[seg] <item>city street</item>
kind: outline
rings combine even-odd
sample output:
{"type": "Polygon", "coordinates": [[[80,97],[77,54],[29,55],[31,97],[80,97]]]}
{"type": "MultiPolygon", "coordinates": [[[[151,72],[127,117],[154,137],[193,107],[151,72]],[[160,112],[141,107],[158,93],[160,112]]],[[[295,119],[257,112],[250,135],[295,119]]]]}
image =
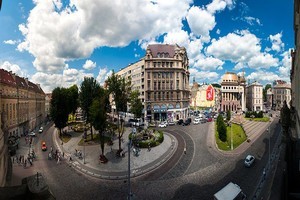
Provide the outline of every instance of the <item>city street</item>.
{"type": "MultiPolygon", "coordinates": [[[[266,131],[256,138],[242,154],[236,153],[221,152],[216,149],[213,136],[214,122],[195,125],[183,126],[176,125],[165,128],[159,128],[172,135],[177,139],[178,145],[176,150],[172,157],[165,162],[160,167],[145,174],[131,179],[131,189],[134,199],[211,199],[213,195],[226,184],[231,181],[240,185],[242,189],[249,197],[253,196],[262,174],[262,171],[268,161],[268,136],[266,131]],[[244,167],[244,159],[246,155],[250,153],[256,157],[255,164],[250,168],[244,167]]],[[[55,143],[52,140],[55,127],[51,126],[47,131],[47,129],[35,139],[35,149],[38,159],[34,162],[34,166],[29,169],[31,173],[41,172],[46,179],[51,191],[57,199],[126,199],[128,191],[127,179],[115,180],[106,180],[93,177],[79,171],[70,166],[66,158],[62,162],[58,163],[53,160],[48,160],[48,153],[52,145],[55,152],[56,149],[55,143]],[[45,141],[48,147],[48,151],[44,152],[40,148],[41,141],[45,141]]],[[[280,130],[275,119],[272,126],[271,144],[275,145],[275,141],[279,134],[280,130]]]]}

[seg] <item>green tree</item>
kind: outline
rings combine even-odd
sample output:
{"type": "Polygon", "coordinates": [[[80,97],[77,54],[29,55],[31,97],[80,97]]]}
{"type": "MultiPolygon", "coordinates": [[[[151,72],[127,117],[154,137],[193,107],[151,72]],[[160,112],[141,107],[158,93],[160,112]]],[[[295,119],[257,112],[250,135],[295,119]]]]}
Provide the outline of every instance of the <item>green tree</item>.
{"type": "Polygon", "coordinates": [[[222,116],[223,115],[219,115],[217,118],[217,130],[219,139],[224,142],[227,140],[227,136],[226,132],[227,132],[226,126],[224,122],[224,120],[222,116]]]}
{"type": "Polygon", "coordinates": [[[129,96],[131,92],[131,83],[130,79],[126,80],[125,78],[118,75],[117,75],[113,72],[111,76],[107,79],[107,83],[109,92],[112,96],[113,101],[115,105],[117,114],[118,137],[119,143],[119,149],[118,154],[122,151],[121,146],[121,139],[123,136],[125,130],[124,125],[124,120],[120,118],[120,112],[127,112],[127,104],[129,101],[129,96]]]}
{"type": "Polygon", "coordinates": [[[78,89],[77,85],[75,85],[71,86],[70,88],[68,88],[70,99],[70,105],[71,113],[74,114],[75,114],[76,111],[78,107],[78,100],[79,96],[78,89]]]}
{"type": "MultiPolygon", "coordinates": [[[[84,77],[84,81],[81,83],[79,96],[80,104],[81,107],[84,112],[84,115],[87,123],[91,123],[90,114],[90,106],[92,105],[93,101],[99,93],[100,91],[100,86],[98,82],[92,77],[84,77]]],[[[90,126],[91,137],[93,140],[93,131],[92,126],[90,126]]]]}
{"type": "Polygon", "coordinates": [[[263,101],[266,102],[267,102],[267,90],[272,87],[271,84],[266,84],[264,89],[263,90],[263,101]]]}
{"type": "Polygon", "coordinates": [[[100,159],[106,163],[107,159],[104,155],[105,137],[105,132],[108,126],[107,117],[107,112],[109,108],[109,98],[108,91],[105,90],[101,87],[100,87],[98,96],[94,99],[90,108],[89,107],[90,117],[91,123],[95,129],[99,131],[100,139],[101,154],[100,159]]]}
{"type": "Polygon", "coordinates": [[[140,98],[139,97],[139,92],[140,91],[136,90],[132,92],[131,91],[130,98],[130,112],[135,115],[133,116],[136,118],[140,118],[142,115],[143,106],[140,98]]]}
{"type": "Polygon", "coordinates": [[[54,121],[55,127],[59,129],[59,133],[61,137],[62,134],[62,132],[61,130],[65,127],[66,127],[68,119],[68,115],[70,112],[69,100],[70,98],[69,94],[68,89],[57,87],[52,92],[52,98],[50,102],[50,115],[53,121],[54,121]]]}

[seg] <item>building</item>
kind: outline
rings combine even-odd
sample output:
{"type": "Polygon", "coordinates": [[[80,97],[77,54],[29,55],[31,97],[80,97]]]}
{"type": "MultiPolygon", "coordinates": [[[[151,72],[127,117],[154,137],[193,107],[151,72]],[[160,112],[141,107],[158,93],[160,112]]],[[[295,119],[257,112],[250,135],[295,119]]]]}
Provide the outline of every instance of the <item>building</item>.
{"type": "Polygon", "coordinates": [[[47,118],[50,116],[50,105],[52,104],[50,104],[52,97],[52,93],[46,93],[45,100],[45,114],[47,118]]]}
{"type": "Polygon", "coordinates": [[[145,100],[146,119],[150,121],[153,120],[167,120],[172,121],[187,118],[189,111],[189,99],[190,95],[189,82],[189,64],[186,49],[177,45],[159,44],[154,44],[147,47],[145,59],[145,100]]]}
{"type": "MultiPolygon", "coordinates": [[[[121,77],[123,77],[128,80],[129,79],[130,79],[132,87],[132,91],[134,90],[138,90],[140,94],[139,98],[140,98],[144,106],[145,96],[145,90],[144,92],[145,86],[145,76],[144,78],[145,72],[144,66],[145,62],[144,59],[142,59],[122,69],[115,74],[121,77]]],[[[112,107],[114,110],[115,108],[115,106],[113,102],[112,107]]]]}
{"type": "Polygon", "coordinates": [[[251,84],[247,86],[246,91],[247,91],[246,100],[246,106],[248,111],[262,111],[263,109],[263,85],[262,85],[255,81],[251,84]]]}
{"type": "Polygon", "coordinates": [[[195,81],[195,76],[193,79],[193,83],[191,87],[190,98],[190,107],[196,108],[197,107],[196,96],[199,88],[199,84],[195,81]]]}
{"type": "Polygon", "coordinates": [[[20,77],[11,72],[9,72],[3,69],[0,69],[0,73],[1,97],[1,109],[3,121],[6,122],[2,125],[4,128],[4,132],[10,136],[12,135],[19,136],[19,137],[25,133],[34,129],[44,122],[45,116],[45,94],[39,85],[31,82],[26,78],[20,77]]]}
{"type": "Polygon", "coordinates": [[[131,80],[133,90],[138,90],[140,93],[140,98],[144,106],[144,111],[145,119],[149,121],[156,121],[167,120],[172,121],[188,117],[190,95],[189,86],[189,82],[188,59],[186,49],[177,45],[161,44],[148,45],[145,57],[135,63],[131,64],[125,68],[122,69],[118,72],[116,74],[131,80]]]}
{"type": "Polygon", "coordinates": [[[282,107],[285,100],[289,106],[291,99],[291,84],[283,83],[285,84],[278,84],[273,87],[273,99],[274,105],[276,110],[280,110],[282,107]]]}
{"type": "Polygon", "coordinates": [[[273,93],[272,88],[269,88],[266,93],[266,108],[268,109],[272,109],[273,107],[273,93]]]}
{"type": "Polygon", "coordinates": [[[245,111],[246,109],[246,102],[245,93],[246,81],[243,74],[242,76],[241,76],[231,72],[226,72],[223,76],[221,84],[221,111],[225,112],[229,110],[233,112],[241,111],[245,111]]]}
{"type": "MultiPolygon", "coordinates": [[[[196,108],[208,110],[209,109],[213,111],[215,110],[216,101],[215,100],[215,93],[216,95],[215,88],[211,85],[201,85],[196,88],[198,89],[194,95],[191,95],[191,104],[190,106],[196,107],[196,108]]],[[[193,86],[194,88],[194,85],[193,86]]]]}

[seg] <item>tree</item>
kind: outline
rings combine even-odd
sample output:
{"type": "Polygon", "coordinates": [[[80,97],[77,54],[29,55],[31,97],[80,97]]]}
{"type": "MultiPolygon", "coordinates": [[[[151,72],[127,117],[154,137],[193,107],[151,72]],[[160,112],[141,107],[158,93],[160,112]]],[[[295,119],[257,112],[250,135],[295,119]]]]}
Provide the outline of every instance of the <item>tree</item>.
{"type": "Polygon", "coordinates": [[[95,129],[99,131],[100,139],[100,143],[101,151],[100,160],[107,163],[107,159],[104,155],[105,137],[105,132],[108,126],[107,117],[107,112],[109,108],[109,100],[108,91],[104,90],[101,86],[99,90],[99,95],[94,99],[91,106],[89,110],[89,114],[91,122],[95,129]]]}
{"type": "Polygon", "coordinates": [[[50,115],[53,121],[54,121],[55,127],[59,129],[60,137],[62,132],[61,130],[65,127],[66,127],[68,119],[68,115],[70,112],[69,99],[70,99],[68,90],[64,88],[62,88],[56,87],[52,92],[52,98],[50,102],[50,115]]]}
{"type": "Polygon", "coordinates": [[[117,115],[118,136],[119,144],[119,149],[117,153],[118,154],[122,151],[121,146],[121,138],[123,137],[124,131],[124,120],[120,118],[120,112],[127,112],[127,104],[129,101],[129,96],[131,92],[131,83],[130,79],[128,80],[127,80],[123,77],[121,77],[113,72],[111,76],[107,79],[107,83],[109,92],[112,96],[113,101],[115,104],[117,115]]]}
{"type": "Polygon", "coordinates": [[[266,84],[264,89],[263,90],[263,101],[266,102],[267,102],[267,90],[270,88],[272,88],[271,84],[266,84]]]}
{"type": "Polygon", "coordinates": [[[76,114],[75,113],[78,107],[78,97],[79,99],[78,89],[77,85],[74,85],[68,88],[70,99],[70,109],[72,114],[76,114]]]}
{"type": "Polygon", "coordinates": [[[223,119],[222,115],[219,115],[217,118],[217,129],[218,135],[220,140],[224,142],[227,140],[227,136],[226,132],[227,132],[226,126],[223,119]]]}
{"type": "Polygon", "coordinates": [[[135,118],[140,118],[142,115],[143,106],[140,98],[139,97],[139,92],[140,91],[136,90],[132,92],[131,91],[130,98],[130,111],[133,115],[134,113],[135,118]]]}
{"type": "MultiPolygon", "coordinates": [[[[80,104],[81,107],[84,112],[84,115],[87,123],[89,123],[91,122],[90,115],[90,106],[92,105],[93,101],[99,93],[100,91],[100,86],[98,82],[92,77],[84,77],[84,81],[81,83],[79,96],[80,104]]],[[[91,135],[91,139],[93,139],[93,130],[91,125],[90,127],[91,135]]]]}

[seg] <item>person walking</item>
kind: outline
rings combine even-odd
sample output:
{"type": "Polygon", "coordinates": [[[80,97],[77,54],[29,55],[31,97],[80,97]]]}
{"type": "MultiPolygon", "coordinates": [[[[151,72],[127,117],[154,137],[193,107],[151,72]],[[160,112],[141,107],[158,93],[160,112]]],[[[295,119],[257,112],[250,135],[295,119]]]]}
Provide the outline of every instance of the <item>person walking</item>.
{"type": "Polygon", "coordinates": [[[263,180],[264,182],[266,175],[266,171],[264,167],[263,172],[263,180]]]}

